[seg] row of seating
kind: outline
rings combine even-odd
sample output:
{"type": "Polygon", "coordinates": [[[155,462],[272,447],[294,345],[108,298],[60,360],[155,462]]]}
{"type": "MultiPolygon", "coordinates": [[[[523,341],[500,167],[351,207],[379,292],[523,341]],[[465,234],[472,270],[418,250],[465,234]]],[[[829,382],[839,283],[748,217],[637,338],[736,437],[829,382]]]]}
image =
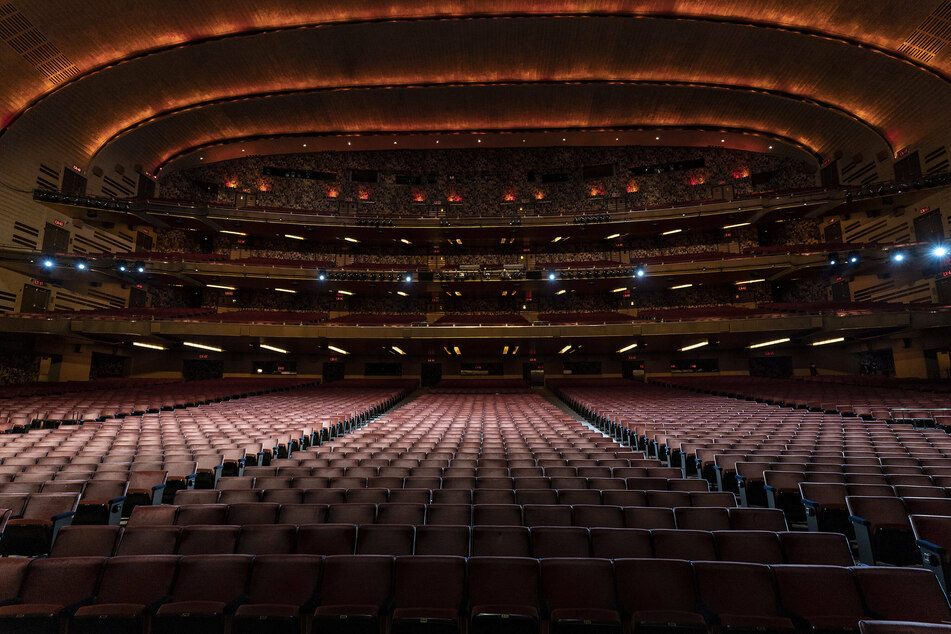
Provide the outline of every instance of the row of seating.
{"type": "Polygon", "coordinates": [[[241,502],[319,503],[326,504],[352,502],[377,503],[507,504],[602,504],[618,506],[646,506],[665,507],[686,506],[711,506],[728,507],[737,506],[733,493],[704,491],[624,489],[571,489],[525,488],[521,489],[415,488],[290,488],[179,490],[174,496],[175,503],[220,503],[227,504],[241,502]]]}
{"type": "Polygon", "coordinates": [[[313,554],[326,555],[353,554],[490,556],[637,558],[655,557],[694,560],[716,560],[771,564],[818,564],[851,566],[854,562],[848,541],[840,534],[783,531],[601,528],[567,526],[451,526],[387,524],[249,524],[245,525],[125,526],[74,526],[62,528],[49,557],[174,554],[313,554]]]}
{"type": "Polygon", "coordinates": [[[149,380],[124,379],[123,383],[110,382],[98,390],[93,382],[84,391],[18,397],[8,393],[8,398],[0,404],[0,430],[31,428],[34,421],[95,420],[99,418],[178,407],[191,403],[202,403],[313,383],[310,379],[253,378],[249,379],[216,379],[183,383],[159,383],[149,380]]]}
{"type": "Polygon", "coordinates": [[[666,507],[551,504],[479,504],[365,503],[355,502],[338,504],[314,503],[245,502],[229,504],[198,503],[181,505],[135,506],[127,525],[215,524],[324,523],[439,525],[585,526],[594,527],[732,529],[787,531],[786,520],[780,511],[767,509],[714,507],[666,507]]]}
{"type": "Polygon", "coordinates": [[[425,631],[512,632],[571,631],[621,632],[622,623],[646,632],[670,627],[678,631],[707,632],[709,628],[759,632],[854,631],[860,621],[871,618],[936,623],[951,621],[951,610],[932,573],[904,568],[777,565],[662,559],[551,558],[346,555],[331,556],[167,555],[1,561],[0,596],[16,603],[0,607],[0,625],[6,632],[53,631],[68,624],[70,633],[147,630],[156,633],[222,632],[227,619],[231,632],[418,632],[425,631]]]}

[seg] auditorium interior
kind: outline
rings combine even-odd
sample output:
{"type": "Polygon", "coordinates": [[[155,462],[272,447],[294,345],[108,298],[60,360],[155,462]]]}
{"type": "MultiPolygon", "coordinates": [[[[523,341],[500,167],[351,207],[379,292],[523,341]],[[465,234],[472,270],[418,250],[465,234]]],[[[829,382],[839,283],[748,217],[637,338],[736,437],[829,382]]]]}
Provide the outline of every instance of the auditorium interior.
{"type": "Polygon", "coordinates": [[[349,1],[207,0],[149,4],[0,1],[0,632],[43,634],[657,634],[796,633],[917,634],[951,631],[951,362],[951,0],[762,0],[349,1]]]}

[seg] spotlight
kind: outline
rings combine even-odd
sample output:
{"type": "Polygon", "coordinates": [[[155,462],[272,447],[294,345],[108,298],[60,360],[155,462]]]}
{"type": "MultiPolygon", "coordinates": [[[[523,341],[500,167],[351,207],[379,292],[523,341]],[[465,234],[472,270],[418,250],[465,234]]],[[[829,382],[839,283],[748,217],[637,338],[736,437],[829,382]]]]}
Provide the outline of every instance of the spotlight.
{"type": "Polygon", "coordinates": [[[136,267],[136,271],[141,274],[145,272],[145,267],[140,265],[136,267]]]}
{"type": "Polygon", "coordinates": [[[44,268],[51,268],[55,265],[54,264],[53,260],[49,259],[45,259],[42,264],[44,268]]]}
{"type": "Polygon", "coordinates": [[[77,262],[76,267],[77,269],[82,271],[87,269],[87,265],[85,262],[79,261],[81,262],[77,262]]]}
{"type": "Polygon", "coordinates": [[[849,262],[853,264],[857,263],[859,260],[858,256],[854,255],[853,255],[849,257],[849,262]]]}
{"type": "Polygon", "coordinates": [[[318,280],[321,281],[325,281],[326,279],[326,274],[323,272],[319,272],[318,276],[318,280]]]}
{"type": "Polygon", "coordinates": [[[408,283],[411,282],[412,282],[412,274],[408,273],[404,276],[404,281],[408,283]]]}
{"type": "Polygon", "coordinates": [[[935,247],[932,251],[932,255],[936,257],[942,258],[948,255],[949,250],[945,245],[940,245],[935,247]]]}
{"type": "Polygon", "coordinates": [[[643,277],[647,274],[646,273],[645,269],[641,267],[638,267],[635,272],[635,276],[639,278],[643,277]]]}
{"type": "Polygon", "coordinates": [[[896,252],[892,257],[893,261],[897,262],[901,262],[904,261],[905,257],[904,253],[900,252],[896,252]]]}
{"type": "Polygon", "coordinates": [[[125,272],[127,271],[127,267],[123,264],[120,264],[118,268],[119,271],[124,273],[125,272]]]}
{"type": "Polygon", "coordinates": [[[554,272],[550,272],[548,275],[548,279],[553,282],[556,278],[556,274],[554,272]]]}

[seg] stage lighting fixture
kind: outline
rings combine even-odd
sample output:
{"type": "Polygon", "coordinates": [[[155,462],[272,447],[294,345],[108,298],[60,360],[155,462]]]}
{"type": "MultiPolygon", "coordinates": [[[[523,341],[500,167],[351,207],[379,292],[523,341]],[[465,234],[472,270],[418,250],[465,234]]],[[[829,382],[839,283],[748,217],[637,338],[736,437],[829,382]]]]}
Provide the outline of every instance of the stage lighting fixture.
{"type": "Polygon", "coordinates": [[[948,255],[949,250],[945,245],[940,245],[933,248],[932,253],[935,257],[942,258],[948,255]]]}
{"type": "Polygon", "coordinates": [[[550,272],[548,275],[548,279],[553,282],[556,278],[557,277],[555,273],[554,272],[550,272]]]}

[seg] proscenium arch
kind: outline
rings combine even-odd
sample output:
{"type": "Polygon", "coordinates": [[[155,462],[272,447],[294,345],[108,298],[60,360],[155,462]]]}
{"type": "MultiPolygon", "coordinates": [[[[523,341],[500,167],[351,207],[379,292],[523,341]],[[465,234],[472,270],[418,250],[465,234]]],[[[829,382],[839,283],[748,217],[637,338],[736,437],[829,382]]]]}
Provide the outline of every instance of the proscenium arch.
{"type": "MultiPolygon", "coordinates": [[[[773,89],[706,82],[692,82],[649,80],[606,80],[592,79],[586,80],[503,82],[451,82],[443,83],[363,85],[305,88],[305,89],[251,93],[193,103],[165,111],[135,122],[117,132],[96,149],[90,158],[90,162],[94,161],[101,152],[112,143],[129,133],[162,119],[193,110],[249,100],[270,98],[288,95],[341,91],[364,91],[442,87],[522,85],[622,85],[688,87],[752,93],[761,93],[810,105],[840,115],[860,124],[876,135],[892,154],[896,150],[883,131],[858,115],[835,105],[773,89]]],[[[792,143],[818,157],[818,150],[814,147],[792,143]]],[[[779,141],[786,137],[774,136],[779,141]]],[[[517,132],[527,130],[513,130],[517,132]]]]}
{"type": "Polygon", "coordinates": [[[951,77],[937,69],[897,52],[871,42],[822,30],[767,21],[692,14],[672,14],[664,12],[635,12],[603,11],[581,12],[561,11],[553,13],[523,11],[488,14],[482,13],[463,13],[397,18],[390,16],[361,19],[347,19],[295,24],[230,32],[152,48],[108,61],[79,74],[64,82],[32,98],[3,123],[0,136],[24,114],[50,96],[79,83],[92,76],[124,64],[173,50],[196,46],[216,41],[303,29],[315,29],[346,25],[360,25],[384,22],[409,22],[490,19],[541,18],[548,17],[571,18],[595,18],[604,17],[640,19],[696,21],[717,24],[729,24],[796,33],[803,36],[824,38],[852,47],[870,50],[906,64],[918,71],[926,73],[946,83],[951,83],[951,77]]]}

